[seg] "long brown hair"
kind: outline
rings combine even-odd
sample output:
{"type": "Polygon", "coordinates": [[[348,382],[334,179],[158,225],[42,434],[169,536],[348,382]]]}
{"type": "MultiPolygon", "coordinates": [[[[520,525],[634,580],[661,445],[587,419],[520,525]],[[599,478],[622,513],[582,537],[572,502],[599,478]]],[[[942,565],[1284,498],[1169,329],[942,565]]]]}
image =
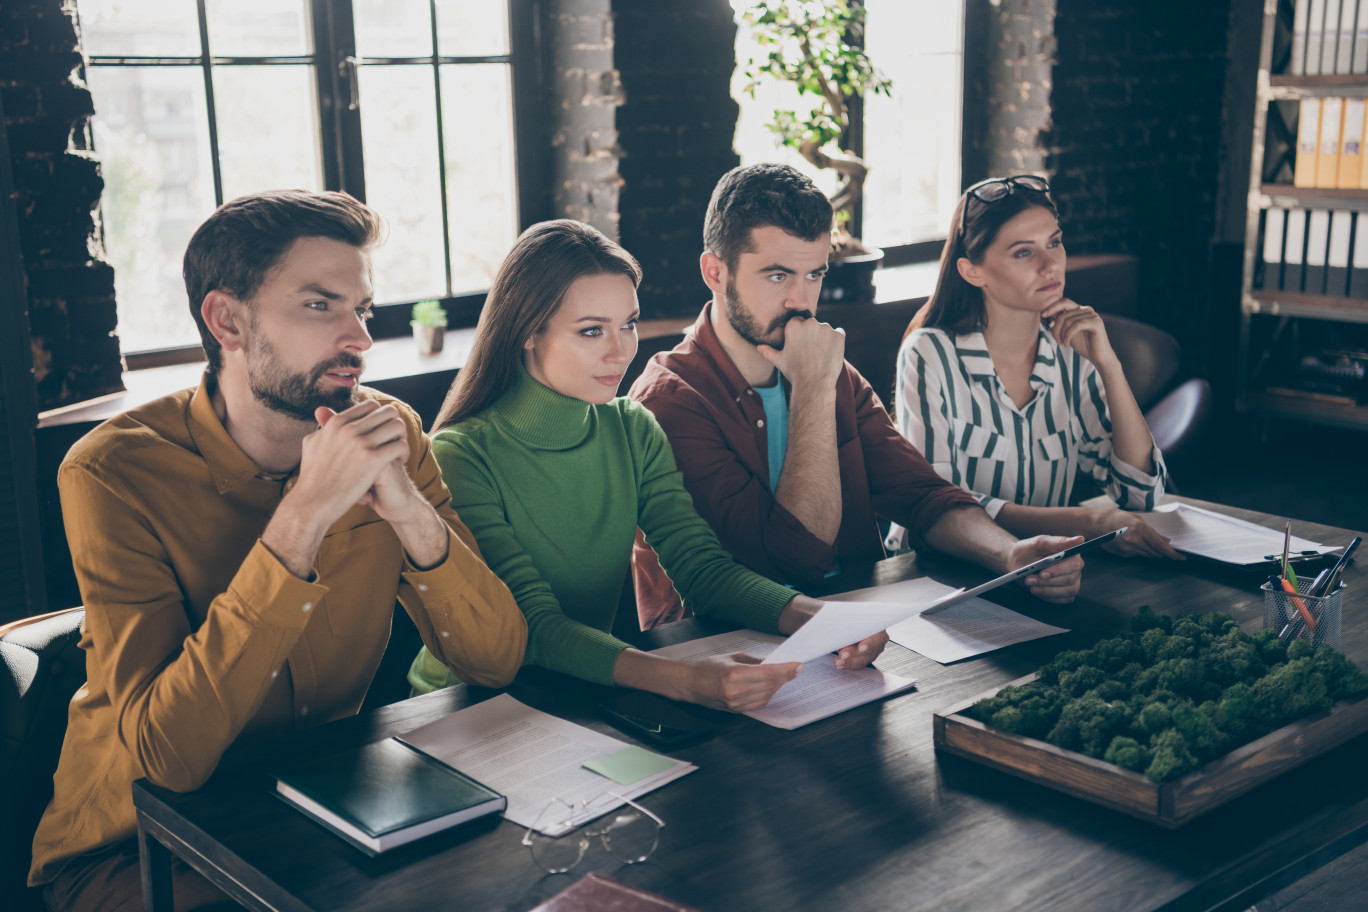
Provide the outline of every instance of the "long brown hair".
{"type": "Polygon", "coordinates": [[[925,305],[915,314],[904,335],[904,339],[918,328],[939,328],[955,335],[982,330],[986,319],[982,290],[966,281],[959,273],[957,262],[960,257],[965,257],[975,264],[979,264],[1005,224],[1021,212],[1037,207],[1047,209],[1057,220],[1058,212],[1048,193],[1022,189],[987,204],[975,198],[971,207],[969,192],[962,194],[953,216],[951,228],[942,251],[936,289],[925,305]]]}
{"type": "Polygon", "coordinates": [[[492,405],[513,384],[527,339],[543,330],[548,320],[559,309],[570,286],[581,277],[600,275],[625,275],[639,286],[643,274],[638,263],[624,248],[589,225],[568,218],[537,223],[523,232],[501,264],[481,312],[470,357],[452,385],[432,427],[433,434],[492,405]]]}

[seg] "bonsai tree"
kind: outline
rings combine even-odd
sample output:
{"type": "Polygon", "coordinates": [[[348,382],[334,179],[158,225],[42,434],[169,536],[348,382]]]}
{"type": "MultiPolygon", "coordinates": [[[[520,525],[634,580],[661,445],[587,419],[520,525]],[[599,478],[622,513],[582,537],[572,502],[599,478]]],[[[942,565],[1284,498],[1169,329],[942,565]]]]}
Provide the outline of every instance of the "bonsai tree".
{"type": "Polygon", "coordinates": [[[863,159],[838,146],[849,125],[848,100],[871,92],[888,95],[892,83],[873,67],[859,42],[864,30],[865,8],[852,0],[760,0],[746,4],[741,17],[752,29],[758,45],[769,51],[743,69],[748,94],[754,99],[757,87],[768,79],[794,84],[801,98],[812,96],[815,103],[808,111],[776,110],[767,126],[786,144],[817,168],[837,171],[838,185],[831,199],[836,216],[832,251],[839,257],[869,252],[847,230],[854,204],[860,199],[869,168],[863,159]]]}

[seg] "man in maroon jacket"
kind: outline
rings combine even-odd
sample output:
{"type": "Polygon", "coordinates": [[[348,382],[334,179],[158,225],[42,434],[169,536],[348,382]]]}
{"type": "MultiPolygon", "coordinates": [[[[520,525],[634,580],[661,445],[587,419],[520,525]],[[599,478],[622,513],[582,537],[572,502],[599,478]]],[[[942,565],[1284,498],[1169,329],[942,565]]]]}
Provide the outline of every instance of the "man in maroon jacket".
{"type": "MultiPolygon", "coordinates": [[[[814,317],[830,249],[831,204],[809,179],[788,166],[768,164],[732,169],[716,186],[706,214],[701,272],[713,296],[682,343],[651,360],[628,394],[651,409],[670,438],[675,457],[698,510],[737,559],[765,576],[803,589],[840,569],[884,558],[876,515],[905,525],[918,547],[931,547],[1003,573],[1082,541],[1045,535],[1019,541],[993,522],[968,493],[939,477],[920,453],[895,430],[885,409],[867,381],[844,358],[844,333],[814,317]]],[[[647,543],[638,535],[634,564],[638,607],[643,629],[680,617],[686,612],[647,543]]],[[[1076,556],[1026,580],[1031,592],[1045,601],[1071,602],[1079,588],[1082,560],[1076,556]]]]}

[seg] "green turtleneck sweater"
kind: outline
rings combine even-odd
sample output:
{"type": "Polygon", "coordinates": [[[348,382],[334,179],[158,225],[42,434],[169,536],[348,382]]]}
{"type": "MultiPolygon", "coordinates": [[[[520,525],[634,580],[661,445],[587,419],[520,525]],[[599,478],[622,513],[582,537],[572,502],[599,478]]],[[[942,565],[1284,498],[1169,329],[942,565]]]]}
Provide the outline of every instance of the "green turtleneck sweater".
{"type": "MultiPolygon", "coordinates": [[[[760,630],[777,633],[777,618],[795,593],[744,568],[722,549],[710,527],[698,516],[677,469],[668,440],[649,410],[624,397],[599,406],[553,392],[520,369],[513,387],[491,407],[435,435],[432,448],[460,518],[474,535],[486,562],[508,586],[528,620],[529,638],[525,661],[602,684],[611,684],[615,661],[627,644],[609,635],[623,584],[627,577],[636,529],[640,526],[675,586],[698,615],[715,617],[760,630]]],[[[423,648],[408,677],[416,690],[427,691],[456,683],[456,678],[423,648]]]]}

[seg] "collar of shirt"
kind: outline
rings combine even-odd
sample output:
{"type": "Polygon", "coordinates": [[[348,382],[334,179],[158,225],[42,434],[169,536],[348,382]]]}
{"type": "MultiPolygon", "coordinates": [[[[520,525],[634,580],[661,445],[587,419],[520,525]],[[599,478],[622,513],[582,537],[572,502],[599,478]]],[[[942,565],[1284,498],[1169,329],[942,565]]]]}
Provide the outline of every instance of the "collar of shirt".
{"type": "MultiPolygon", "coordinates": [[[[981,382],[989,379],[1002,392],[1001,382],[991,358],[982,332],[976,331],[954,336],[956,352],[965,369],[974,380],[981,382]]],[[[1048,331],[1041,329],[1038,335],[1037,351],[1030,379],[1031,387],[1038,392],[1059,382],[1059,345],[1048,331]]]]}
{"type": "Polygon", "coordinates": [[[223,494],[262,475],[262,471],[240,448],[228,433],[215,411],[212,399],[214,380],[207,372],[192,397],[186,413],[187,428],[212,477],[218,492],[223,494]]]}
{"type": "Polygon", "coordinates": [[[577,446],[589,436],[593,427],[593,405],[583,400],[565,396],[545,386],[533,378],[519,361],[514,383],[495,405],[494,410],[519,439],[538,448],[550,450],[565,450],[577,446]]]}
{"type": "Polygon", "coordinates": [[[751,388],[727,353],[711,324],[711,315],[713,304],[710,300],[704,307],[690,331],[700,353],[713,364],[716,374],[732,400],[739,403],[751,388]]]}

